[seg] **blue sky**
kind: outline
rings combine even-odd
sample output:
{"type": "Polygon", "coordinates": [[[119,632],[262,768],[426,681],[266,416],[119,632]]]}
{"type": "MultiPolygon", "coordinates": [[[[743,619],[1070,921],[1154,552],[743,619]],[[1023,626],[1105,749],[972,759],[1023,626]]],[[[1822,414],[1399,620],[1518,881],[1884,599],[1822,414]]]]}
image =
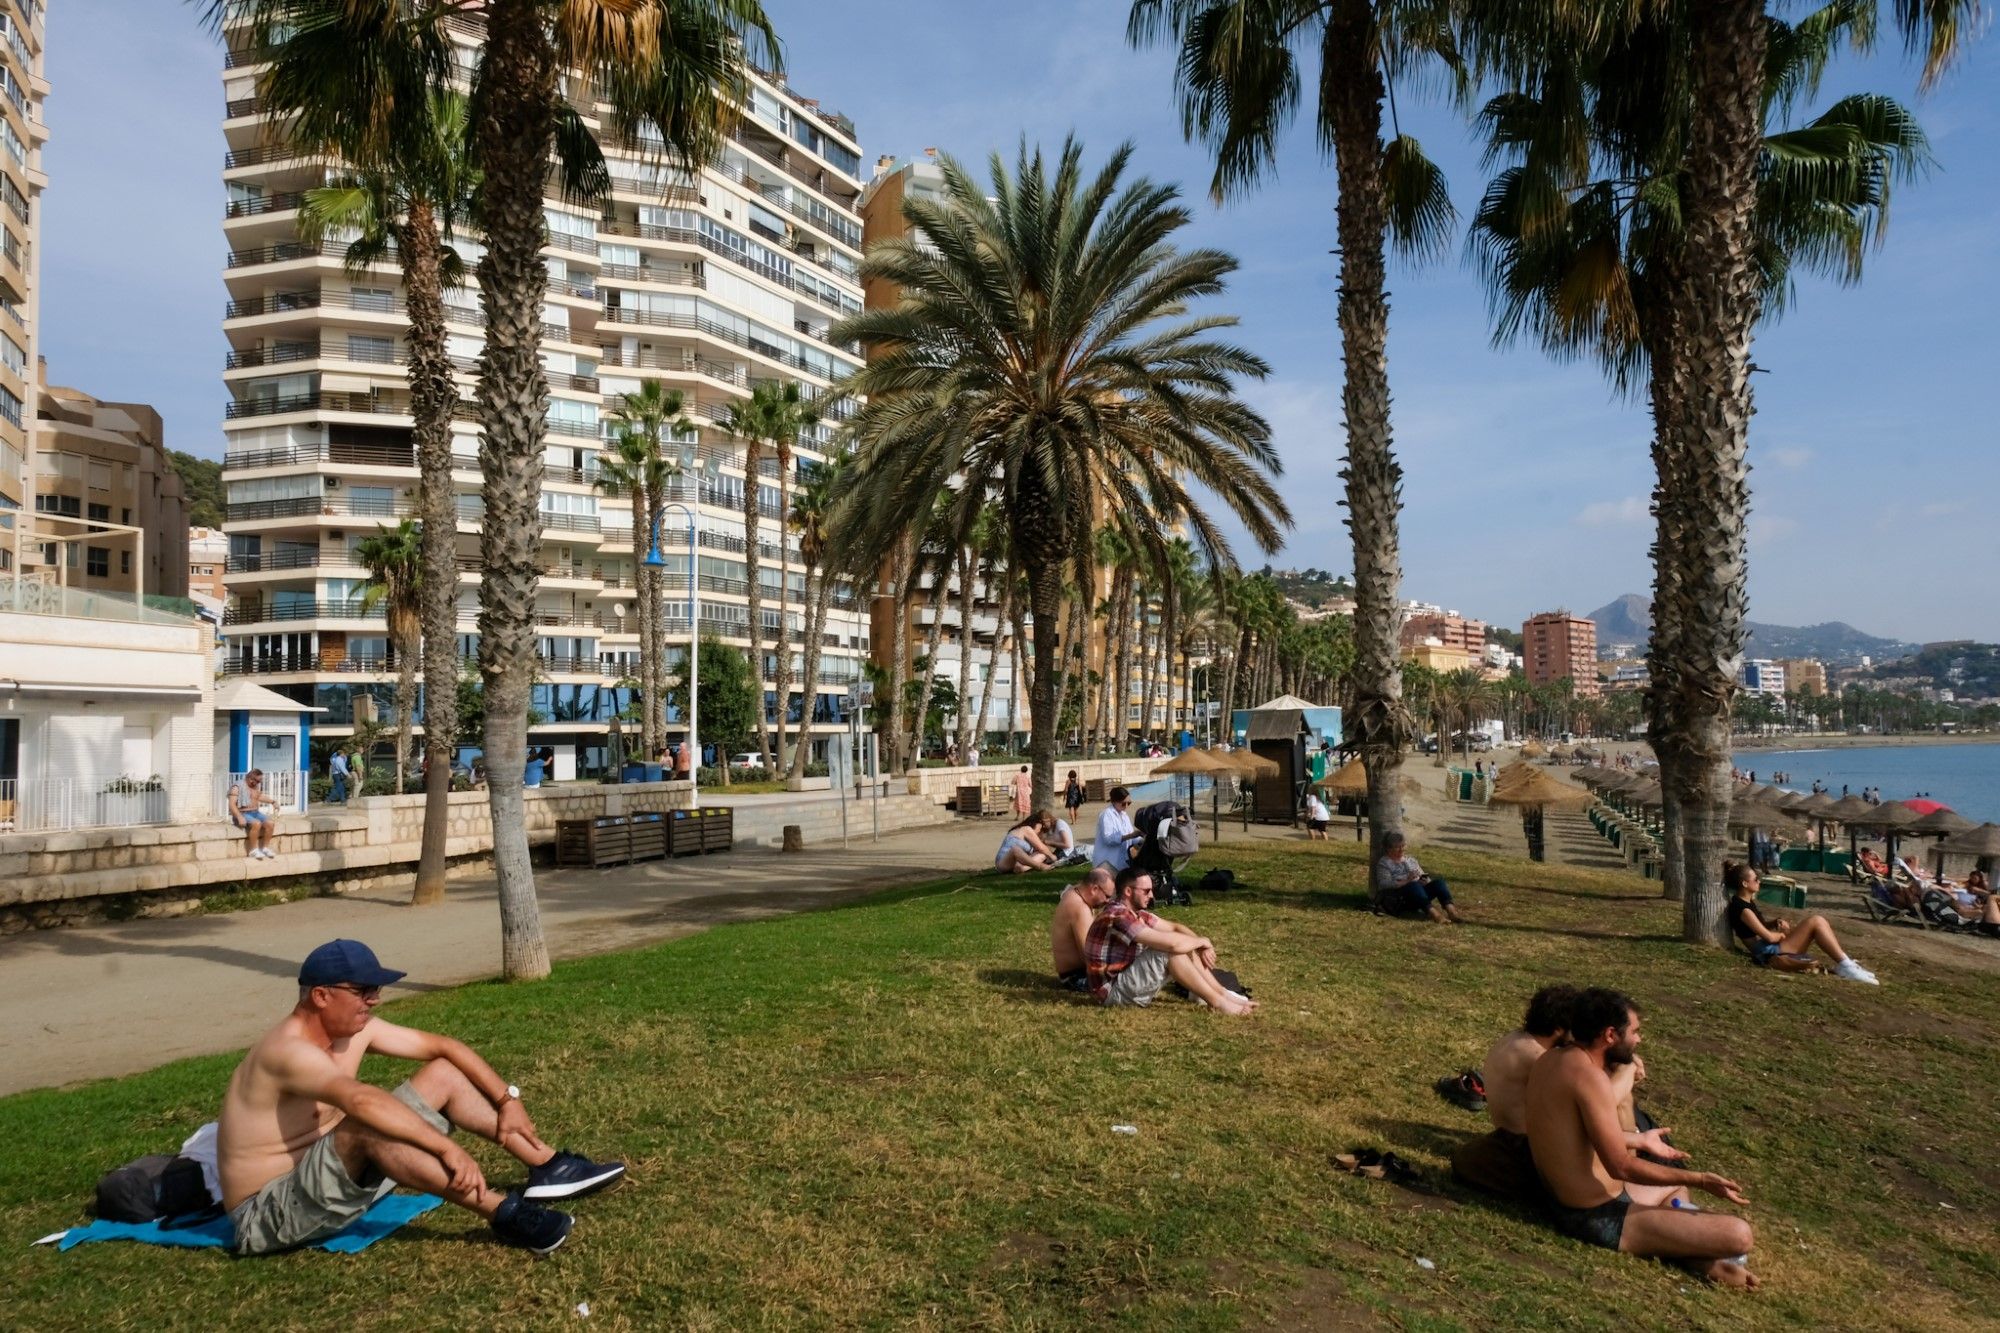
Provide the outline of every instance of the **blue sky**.
{"type": "MultiPolygon", "coordinates": [[[[1992,313],[1999,308],[2000,85],[1984,38],[1939,89],[1916,102],[1940,167],[1897,195],[1887,240],[1859,289],[1808,282],[1785,320],[1759,333],[1753,435],[1751,618],[1791,625],[1838,619],[1895,638],[2000,638],[2000,545],[1992,518],[2000,486],[1992,313]]],[[[786,41],[793,87],[855,118],[866,161],[934,146],[968,160],[1077,132],[1095,160],[1130,138],[1139,171],[1182,184],[1197,217],[1185,239],[1235,252],[1243,266],[1220,305],[1243,317],[1242,340],[1272,363],[1274,375],[1249,393],[1274,424],[1296,526],[1276,563],[1349,569],[1340,497],[1339,357],[1334,325],[1333,180],[1303,130],[1284,143],[1278,176],[1255,195],[1218,209],[1206,202],[1207,160],[1182,140],[1170,97],[1170,53],[1124,44],[1124,4],[766,1],[786,41]]],[[[167,0],[89,0],[49,7],[49,188],[43,200],[43,347],[53,381],[159,408],[174,447],[217,458],[222,452],[221,57],[186,5],[167,0]]],[[[1649,585],[1647,419],[1588,366],[1553,364],[1532,349],[1494,350],[1477,275],[1458,253],[1425,271],[1392,271],[1391,366],[1396,444],[1405,467],[1404,593],[1503,624],[1561,605],[1580,612],[1649,585]]],[[[1470,213],[1484,181],[1462,118],[1407,95],[1404,123],[1446,167],[1462,217],[1470,213]]],[[[1862,89],[1915,98],[1913,75],[1890,40],[1888,54],[1834,68],[1819,104],[1862,89]]]]}

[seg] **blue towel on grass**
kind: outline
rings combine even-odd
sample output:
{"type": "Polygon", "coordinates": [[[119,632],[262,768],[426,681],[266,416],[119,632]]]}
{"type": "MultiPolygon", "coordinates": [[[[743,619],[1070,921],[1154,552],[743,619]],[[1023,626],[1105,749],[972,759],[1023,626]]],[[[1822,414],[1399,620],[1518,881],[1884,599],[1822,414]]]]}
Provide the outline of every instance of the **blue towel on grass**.
{"type": "MultiPolygon", "coordinates": [[[[89,1242],[121,1240],[171,1247],[202,1248],[227,1248],[233,1243],[233,1224],[226,1214],[201,1225],[165,1230],[158,1221],[138,1224],[99,1220],[67,1230],[58,1246],[62,1252],[89,1242]]],[[[345,1229],[310,1246],[336,1253],[356,1253],[368,1247],[414,1218],[440,1206],[443,1200],[432,1195],[395,1193],[382,1198],[345,1229]]]]}

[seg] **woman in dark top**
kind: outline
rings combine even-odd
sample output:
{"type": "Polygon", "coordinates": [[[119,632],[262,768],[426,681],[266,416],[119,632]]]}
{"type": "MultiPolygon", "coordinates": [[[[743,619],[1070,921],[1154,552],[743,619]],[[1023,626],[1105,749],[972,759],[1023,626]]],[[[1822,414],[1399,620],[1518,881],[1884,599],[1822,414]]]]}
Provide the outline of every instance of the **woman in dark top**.
{"type": "Polygon", "coordinates": [[[1804,955],[1809,947],[1816,945],[1835,962],[1834,976],[1875,986],[1880,981],[1842,950],[1829,923],[1820,915],[1811,915],[1796,925],[1786,920],[1765,921],[1755,902],[1760,880],[1758,873],[1746,865],[1725,862],[1723,881],[1732,895],[1725,909],[1725,917],[1734,935],[1744,943],[1755,963],[1765,966],[1777,955],[1804,955]]]}
{"type": "Polygon", "coordinates": [[[1084,801],[1085,790],[1076,770],[1069,770],[1064,790],[1063,800],[1069,822],[1073,824],[1078,821],[1078,814],[1084,801]]]}

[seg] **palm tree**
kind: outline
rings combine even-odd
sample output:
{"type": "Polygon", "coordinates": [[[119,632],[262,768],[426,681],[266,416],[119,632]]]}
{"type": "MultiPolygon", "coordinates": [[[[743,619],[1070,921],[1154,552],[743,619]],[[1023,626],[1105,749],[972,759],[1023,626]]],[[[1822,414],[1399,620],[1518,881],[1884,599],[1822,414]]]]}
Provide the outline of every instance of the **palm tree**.
{"type": "MultiPolygon", "coordinates": [[[[1740,455],[1727,483],[1701,482],[1692,461],[1713,449],[1689,451],[1689,326],[1683,314],[1695,205],[1692,159],[1695,124],[1701,119],[1689,29],[1662,17],[1625,27],[1566,29],[1528,41],[1531,61],[1512,70],[1518,87],[1491,101],[1483,114],[1492,153],[1513,163],[1490,185],[1474,225],[1473,244],[1488,268],[1500,338],[1530,333],[1555,355],[1593,354],[1623,387],[1645,386],[1654,419],[1656,572],[1648,728],[1663,769],[1666,895],[1684,898],[1684,934],[1713,942],[1720,919],[1718,800],[1727,807],[1729,673],[1707,657],[1725,642],[1741,649],[1743,524],[1749,507],[1740,455]],[[1715,497],[1733,496],[1725,523],[1713,523],[1715,497]]],[[[1876,95],[1849,96],[1796,130],[1781,125],[1800,101],[1813,95],[1835,46],[1861,35],[1870,6],[1839,0],[1793,24],[1759,17],[1764,28],[1752,227],[1753,307],[1773,315],[1786,307],[1791,275],[1798,268],[1857,282],[1865,253],[1880,237],[1892,182],[1920,170],[1929,158],[1922,132],[1901,105],[1876,95]]],[[[1508,65],[1507,24],[1538,12],[1526,5],[1486,17],[1500,38],[1488,56],[1508,65]]]]}
{"type": "Polygon", "coordinates": [[[487,328],[477,397],[481,412],[485,518],[482,528],[481,670],[485,681],[485,739],[503,934],[503,968],[508,978],[539,978],[549,971],[529,860],[523,791],[527,714],[535,660],[534,608],[539,560],[539,500],[548,387],[538,347],[548,272],[540,253],[545,237],[543,195],[559,132],[574,128],[558,85],[565,75],[588,84],[608,107],[606,122],[627,135],[650,126],[667,161],[691,171],[712,158],[746,94],[745,62],[779,65],[776,37],[757,0],[487,0],[485,50],[474,77],[474,144],[483,175],[476,212],[487,245],[478,272],[487,328]]]}
{"type": "Polygon", "coordinates": [[[1368,774],[1372,844],[1377,852],[1397,804],[1396,781],[1411,722],[1399,695],[1399,522],[1401,471],[1392,449],[1386,352],[1388,319],[1385,248],[1390,239],[1415,256],[1436,253],[1447,243],[1454,216],[1441,174],[1408,134],[1383,135],[1384,102],[1407,67],[1427,52],[1454,67],[1446,0],[1134,0],[1127,31],[1135,45],[1162,38],[1178,45],[1175,74],[1184,133],[1212,145],[1217,162],[1211,189],[1217,198],[1249,189],[1273,166],[1278,137],[1307,83],[1318,90],[1316,135],[1335,163],[1340,284],[1337,310],[1345,369],[1342,403],[1348,444],[1344,482],[1355,556],[1356,698],[1343,727],[1358,749],[1368,774]]]}
{"type": "Polygon", "coordinates": [[[463,264],[448,242],[466,218],[477,179],[466,150],[468,110],[464,97],[440,85],[450,46],[434,11],[388,2],[368,4],[350,0],[270,0],[242,8],[217,1],[204,6],[207,21],[218,29],[238,12],[249,24],[251,41],[270,49],[258,92],[275,128],[303,154],[337,159],[349,165],[331,184],[305,192],[298,219],[300,239],[312,245],[351,235],[342,257],[351,274],[391,258],[400,265],[409,320],[408,367],[423,546],[424,733],[427,761],[426,802],[412,904],[441,903],[444,894],[458,658],[456,637],[457,539],[449,422],[458,399],[447,346],[442,294],[464,282],[463,264]]]}
{"type": "Polygon", "coordinates": [[[1210,334],[1235,324],[1230,316],[1187,316],[1188,301],[1221,290],[1235,262],[1216,251],[1178,252],[1170,239],[1190,218],[1173,189],[1142,180],[1119,186],[1132,150],[1122,146],[1093,178],[1084,176],[1081,146],[1069,139],[1052,165],[1023,145],[1012,175],[996,156],[984,189],[954,160],[943,161],[944,199],[906,198],[903,214],[926,241],[890,240],[870,249],[863,274],[899,284],[904,302],[841,320],[834,338],[871,343],[878,352],[846,388],[867,398],[851,424],[858,444],[853,498],[876,534],[908,529],[956,474],[991,478],[1033,619],[1033,793],[1037,807],[1054,803],[1053,771],[1060,722],[1058,641],[1066,573],[1089,558],[1094,516],[1119,512],[1151,551],[1163,548],[1176,522],[1214,559],[1228,559],[1228,542],[1186,487],[1197,482],[1231,510],[1261,547],[1272,549],[1290,516],[1271,479],[1279,467],[1266,422],[1235,396],[1236,380],[1266,374],[1264,362],[1210,334]]]}
{"type": "Polygon", "coordinates": [[[405,518],[393,529],[378,525],[377,533],[356,543],[355,559],[370,575],[361,592],[363,610],[382,605],[398,671],[397,699],[396,792],[402,793],[409,764],[409,744],[417,691],[416,680],[423,626],[425,570],[423,533],[415,521],[405,518]]]}
{"type": "MultiPolygon", "coordinates": [[[[646,380],[635,393],[626,394],[610,420],[617,429],[610,446],[600,458],[599,486],[608,493],[630,495],[633,505],[635,549],[658,534],[671,483],[684,470],[680,461],[667,455],[667,443],[689,435],[693,428],[684,412],[684,397],[680,391],[666,389],[658,380],[646,380]]],[[[664,571],[641,560],[635,566],[636,609],[641,650],[640,690],[642,746],[649,763],[660,751],[664,718],[665,660],[664,571]]],[[[689,548],[687,578],[699,579],[699,551],[689,548]]]]}
{"type": "MultiPolygon", "coordinates": [[[[753,385],[750,400],[729,403],[721,429],[744,443],[746,557],[752,661],[758,681],[762,680],[763,637],[760,576],[760,487],[764,446],[769,445],[776,451],[780,484],[780,515],[789,514],[792,452],[800,436],[816,427],[819,416],[796,382],[761,381],[753,385]]],[[[781,523],[779,550],[779,625],[774,684],[777,700],[777,746],[782,758],[788,716],[791,679],[789,634],[784,616],[787,598],[788,558],[781,523]]],[[[764,767],[770,771],[772,749],[767,729],[759,727],[759,745],[764,767]]]]}
{"type": "MultiPolygon", "coordinates": [[[[803,476],[800,487],[793,493],[787,523],[798,535],[801,559],[805,569],[806,624],[802,678],[806,703],[802,712],[802,733],[814,720],[825,627],[838,573],[829,562],[835,498],[849,457],[844,450],[835,450],[803,476]]],[[[787,774],[787,782],[804,776],[808,746],[796,745],[787,774]]]]}

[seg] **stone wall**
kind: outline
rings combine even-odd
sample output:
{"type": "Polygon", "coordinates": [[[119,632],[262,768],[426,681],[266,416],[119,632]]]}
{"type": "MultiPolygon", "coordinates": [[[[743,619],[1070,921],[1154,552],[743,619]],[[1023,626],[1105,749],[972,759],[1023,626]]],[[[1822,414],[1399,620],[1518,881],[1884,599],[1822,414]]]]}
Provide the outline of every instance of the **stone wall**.
{"type": "MultiPolygon", "coordinates": [[[[922,768],[907,776],[907,788],[911,794],[923,795],[939,802],[955,797],[958,786],[978,783],[990,786],[1005,786],[1020,766],[988,764],[975,769],[967,766],[922,768]]],[[[1134,786],[1149,781],[1153,770],[1165,759],[1143,759],[1133,755],[1090,760],[1058,760],[1054,770],[1058,803],[1061,789],[1070,769],[1074,768],[1085,783],[1101,777],[1116,785],[1134,786]]]]}

